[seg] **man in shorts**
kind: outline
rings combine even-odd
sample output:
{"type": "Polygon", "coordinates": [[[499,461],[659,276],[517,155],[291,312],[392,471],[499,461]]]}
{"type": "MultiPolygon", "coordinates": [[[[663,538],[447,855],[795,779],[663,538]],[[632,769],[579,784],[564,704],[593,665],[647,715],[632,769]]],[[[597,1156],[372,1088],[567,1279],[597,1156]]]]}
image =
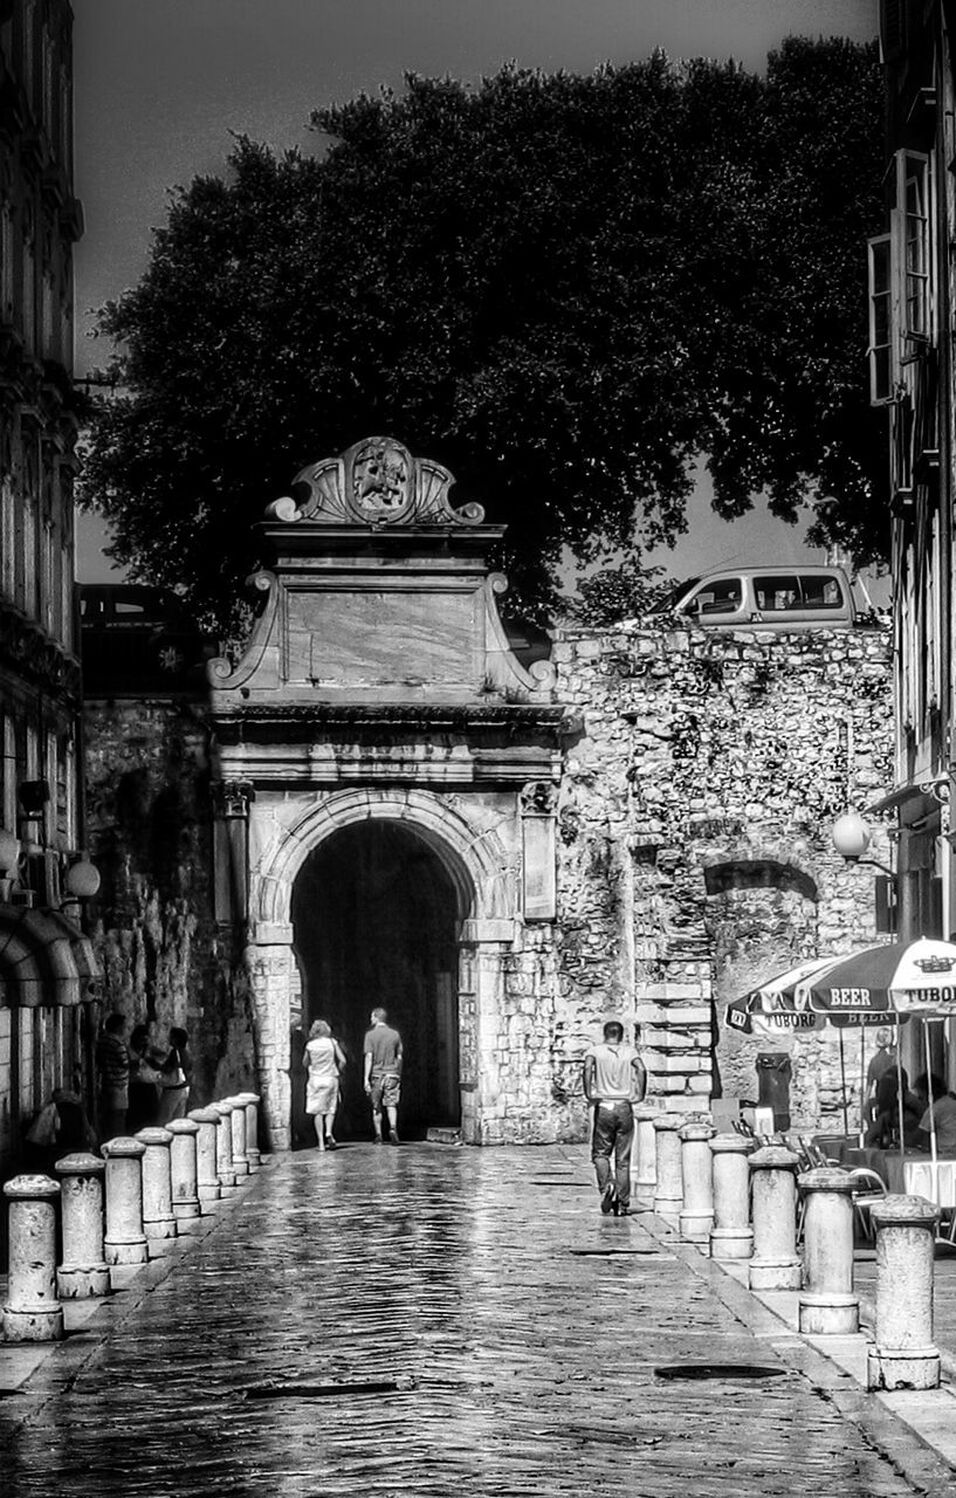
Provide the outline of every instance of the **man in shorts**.
{"type": "Polygon", "coordinates": [[[630,1209],[630,1160],[634,1129],[633,1105],[643,1099],[646,1085],[646,1072],[636,1050],[624,1042],[623,1026],[617,1021],[609,1021],[603,1028],[604,1041],[587,1052],[584,1062],[584,1092],[593,1110],[592,1160],[595,1169],[602,1213],[627,1216],[630,1209]],[[612,1153],[614,1158],[613,1175],[611,1168],[612,1153]]]}
{"type": "Polygon", "coordinates": [[[371,1105],[375,1144],[383,1144],[382,1121],[382,1109],[387,1114],[390,1133],[390,1141],[394,1146],[400,1143],[397,1127],[397,1115],[400,1098],[403,1053],[401,1038],[398,1031],[388,1025],[386,1010],[377,1006],[371,1013],[371,1027],[366,1033],[363,1046],[364,1060],[364,1088],[371,1105]]]}

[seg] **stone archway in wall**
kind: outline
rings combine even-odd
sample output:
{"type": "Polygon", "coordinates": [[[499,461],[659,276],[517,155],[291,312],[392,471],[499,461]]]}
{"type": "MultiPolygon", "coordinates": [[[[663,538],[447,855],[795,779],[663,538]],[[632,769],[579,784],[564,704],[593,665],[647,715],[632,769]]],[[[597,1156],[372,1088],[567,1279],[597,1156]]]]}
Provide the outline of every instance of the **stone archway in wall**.
{"type": "MultiPolygon", "coordinates": [[[[362,1044],[372,1006],[383,1006],[403,1038],[405,1059],[400,1116],[403,1138],[424,1138],[431,1128],[458,1129],[461,1121],[458,992],[458,892],[441,859],[410,823],[384,818],[367,820],[339,829],[310,853],[294,882],[291,909],[294,949],[301,978],[302,1031],[306,1035],[313,1019],[327,1019],[350,1061],[342,1076],[336,1133],[341,1140],[370,1138],[369,1112],[362,1085],[362,1044]]],[[[294,1142],[314,1145],[314,1133],[304,1113],[305,1074],[297,1075],[301,1060],[297,1045],[291,1057],[294,1142]]]]}
{"type": "Polygon", "coordinates": [[[495,1036],[507,957],[512,948],[518,905],[519,862],[497,836],[501,813],[496,797],[482,793],[445,795],[418,789],[366,789],[335,792],[317,802],[258,798],[250,809],[250,944],[247,954],[256,1019],[259,1076],[269,1136],[275,1148],[287,1148],[302,1127],[301,1029],[293,1022],[301,984],[302,1021],[326,1016],[343,1028],[351,1063],[348,1127],[361,1137],[361,1039],[370,1007],[382,1001],[422,1054],[410,1065],[407,1096],[412,1131],[459,1124],[466,1142],[481,1142],[483,1103],[498,1096],[495,1069],[481,1033],[495,1036]],[[392,916],[368,915],[353,907],[368,875],[396,898],[392,916]],[[354,944],[372,938],[396,943],[394,955],[355,960],[354,944]],[[370,996],[362,993],[364,983],[401,986],[401,996],[390,1003],[381,988],[370,996]],[[415,924],[427,928],[417,953],[415,924]],[[429,1065],[437,1069],[435,1078],[423,1075],[429,1065]],[[337,1011],[325,1016],[327,1002],[337,1011]]]}

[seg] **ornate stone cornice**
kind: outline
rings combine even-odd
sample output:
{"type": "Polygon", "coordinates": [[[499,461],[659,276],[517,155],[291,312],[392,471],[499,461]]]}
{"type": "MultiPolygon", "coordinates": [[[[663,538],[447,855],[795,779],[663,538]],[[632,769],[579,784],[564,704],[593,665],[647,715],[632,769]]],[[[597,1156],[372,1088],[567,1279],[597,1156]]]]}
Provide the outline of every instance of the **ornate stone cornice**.
{"type": "Polygon", "coordinates": [[[369,727],[378,730],[392,726],[405,729],[420,727],[424,732],[473,728],[507,729],[524,731],[536,727],[554,731],[563,728],[568,714],[563,706],[542,704],[451,705],[447,706],[391,704],[335,704],[318,701],[313,704],[240,705],[234,712],[220,710],[213,713],[214,721],[226,725],[250,722],[265,723],[314,723],[329,726],[369,727]]]}
{"type": "Polygon", "coordinates": [[[75,703],[79,701],[81,693],[80,664],[38,626],[8,604],[0,599],[0,662],[25,679],[34,683],[50,696],[65,698],[75,703]]]}

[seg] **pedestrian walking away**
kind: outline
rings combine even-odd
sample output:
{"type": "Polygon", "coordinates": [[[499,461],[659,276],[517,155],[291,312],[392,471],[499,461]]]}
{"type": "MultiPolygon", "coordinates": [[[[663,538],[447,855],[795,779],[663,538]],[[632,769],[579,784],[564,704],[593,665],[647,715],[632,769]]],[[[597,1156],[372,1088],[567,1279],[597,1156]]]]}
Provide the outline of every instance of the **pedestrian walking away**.
{"type": "Polygon", "coordinates": [[[400,1099],[403,1056],[402,1041],[398,1031],[387,1024],[387,1014],[385,1008],[377,1007],[371,1013],[371,1027],[364,1038],[364,1085],[366,1096],[370,1099],[375,1144],[383,1144],[382,1113],[383,1109],[388,1119],[391,1144],[400,1144],[397,1119],[400,1099]]]}
{"type": "Polygon", "coordinates": [[[584,1093],[593,1108],[592,1153],[602,1214],[629,1215],[630,1205],[630,1160],[634,1131],[633,1105],[643,1100],[646,1084],[646,1072],[635,1047],[625,1044],[623,1026],[619,1021],[608,1021],[603,1028],[604,1040],[586,1053],[584,1064],[584,1093]]]}
{"type": "Polygon", "coordinates": [[[95,1063],[98,1082],[97,1095],[99,1134],[103,1141],[123,1134],[127,1126],[127,1114],[129,1101],[130,1056],[124,1036],[127,1021],[123,1013],[115,1012],[107,1016],[95,1046],[95,1063]]]}
{"type": "Polygon", "coordinates": [[[329,1023],[317,1019],[311,1026],[303,1057],[303,1064],[307,1069],[306,1096],[306,1111],[313,1119],[318,1149],[322,1151],[337,1148],[333,1133],[334,1121],[339,1099],[339,1076],[346,1063],[346,1058],[339,1044],[332,1036],[329,1023]]]}

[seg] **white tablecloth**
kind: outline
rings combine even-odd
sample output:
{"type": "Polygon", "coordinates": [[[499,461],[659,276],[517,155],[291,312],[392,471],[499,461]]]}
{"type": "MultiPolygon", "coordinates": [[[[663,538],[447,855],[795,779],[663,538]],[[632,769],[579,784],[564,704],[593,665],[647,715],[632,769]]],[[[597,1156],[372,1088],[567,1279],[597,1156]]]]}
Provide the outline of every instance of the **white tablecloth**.
{"type": "Polygon", "coordinates": [[[944,1208],[956,1208],[956,1158],[939,1158],[935,1166],[928,1155],[921,1152],[906,1151],[902,1161],[899,1152],[868,1147],[861,1148],[853,1141],[832,1136],[818,1141],[826,1151],[848,1169],[867,1167],[879,1175],[890,1193],[919,1195],[944,1208]]]}

